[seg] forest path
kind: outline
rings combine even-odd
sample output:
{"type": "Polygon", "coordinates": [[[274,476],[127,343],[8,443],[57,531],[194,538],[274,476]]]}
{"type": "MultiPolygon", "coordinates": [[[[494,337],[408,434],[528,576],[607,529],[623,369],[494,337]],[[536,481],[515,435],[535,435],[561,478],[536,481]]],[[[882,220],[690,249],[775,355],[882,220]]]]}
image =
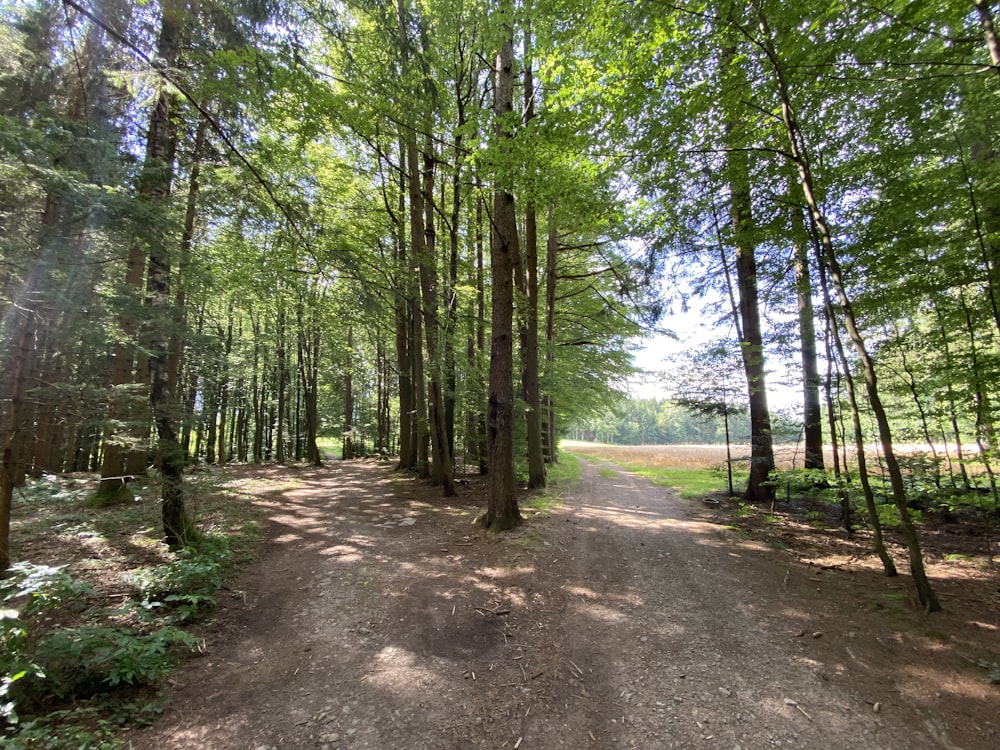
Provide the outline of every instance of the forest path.
{"type": "Polygon", "coordinates": [[[241,486],[269,507],[268,537],[257,560],[237,582],[206,632],[206,655],[188,662],[174,675],[175,697],[156,725],[123,735],[136,748],[303,748],[393,750],[425,748],[805,748],[995,748],[994,727],[953,730],[919,692],[910,691],[906,648],[844,612],[850,584],[797,563],[741,540],[721,527],[690,519],[673,492],[611,467],[583,462],[583,477],[549,516],[535,516],[513,534],[485,535],[470,523],[481,509],[481,484],[464,485],[460,499],[441,500],[438,491],[369,462],[332,463],[326,468],[247,473],[241,486]]]}

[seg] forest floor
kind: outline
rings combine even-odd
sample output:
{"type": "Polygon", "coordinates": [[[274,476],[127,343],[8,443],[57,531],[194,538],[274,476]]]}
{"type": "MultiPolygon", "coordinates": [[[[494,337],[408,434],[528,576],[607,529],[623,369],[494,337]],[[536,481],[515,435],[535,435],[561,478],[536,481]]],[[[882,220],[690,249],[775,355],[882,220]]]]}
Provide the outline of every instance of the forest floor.
{"type": "Polygon", "coordinates": [[[331,462],[323,469],[272,467],[233,470],[231,482],[265,508],[269,519],[259,557],[223,595],[210,621],[201,626],[206,652],[183,663],[172,679],[172,701],[156,724],[123,732],[125,745],[138,748],[284,749],[551,748],[960,748],[974,750],[1000,747],[1000,687],[988,684],[983,666],[1000,661],[1000,596],[996,571],[961,562],[934,562],[929,569],[946,610],[929,616],[914,606],[909,577],[882,578],[859,542],[847,542],[841,532],[756,523],[725,508],[678,499],[673,492],[600,462],[583,461],[583,477],[546,510],[526,510],[527,522],[515,532],[487,535],[472,524],[485,503],[485,486],[478,477],[463,483],[459,498],[441,499],[438,489],[394,474],[388,466],[371,462],[331,462]]]}

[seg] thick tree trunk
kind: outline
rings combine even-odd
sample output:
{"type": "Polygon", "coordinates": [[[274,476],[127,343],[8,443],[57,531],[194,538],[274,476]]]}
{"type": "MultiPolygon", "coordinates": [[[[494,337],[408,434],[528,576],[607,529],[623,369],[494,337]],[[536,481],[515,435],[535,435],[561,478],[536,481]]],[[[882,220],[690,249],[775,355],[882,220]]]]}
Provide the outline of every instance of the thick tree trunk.
{"type": "MultiPolygon", "coordinates": [[[[494,187],[493,229],[491,234],[492,288],[492,331],[487,422],[489,461],[488,505],[485,521],[486,527],[496,530],[509,529],[521,523],[515,490],[514,452],[513,331],[513,268],[519,253],[514,198],[505,185],[494,187]]],[[[496,58],[494,111],[497,138],[502,151],[508,151],[512,136],[508,119],[513,109],[513,54],[512,29],[507,24],[506,33],[496,58]]],[[[505,0],[502,10],[506,19],[511,17],[510,0],[505,0]]]]}
{"type": "MultiPolygon", "coordinates": [[[[157,206],[169,195],[173,174],[176,140],[176,129],[172,122],[175,94],[163,84],[151,114],[147,133],[145,158],[138,182],[137,191],[141,201],[157,206]]],[[[149,383],[148,366],[144,363],[133,378],[135,337],[140,330],[137,305],[127,303],[119,321],[124,338],[115,348],[111,374],[111,419],[133,421],[137,415],[144,424],[145,404],[140,409],[134,400],[124,395],[126,385],[133,383],[145,390],[149,383]]],[[[129,450],[114,440],[106,429],[104,462],[102,466],[100,492],[115,494],[131,475],[146,470],[146,446],[139,445],[129,450]]],[[[160,31],[157,44],[157,57],[169,70],[176,66],[184,3],[169,0],[163,4],[160,31]]],[[[130,295],[137,302],[142,283],[147,254],[146,246],[162,240],[163,226],[145,226],[129,246],[124,289],[136,291],[130,295]]],[[[148,428],[140,424],[139,434],[148,434],[148,428]]],[[[151,282],[147,280],[146,288],[152,295],[151,282]]]]}

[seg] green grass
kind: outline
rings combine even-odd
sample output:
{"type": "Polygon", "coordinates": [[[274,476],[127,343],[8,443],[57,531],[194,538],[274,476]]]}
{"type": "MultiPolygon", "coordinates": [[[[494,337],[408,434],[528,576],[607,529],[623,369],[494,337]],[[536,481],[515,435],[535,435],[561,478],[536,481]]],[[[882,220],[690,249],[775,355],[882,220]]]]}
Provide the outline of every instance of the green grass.
{"type": "Polygon", "coordinates": [[[559,456],[559,462],[547,466],[546,488],[539,492],[534,493],[524,502],[524,507],[539,513],[548,513],[558,505],[561,491],[572,487],[581,478],[582,472],[578,457],[564,453],[559,456]]]}
{"type": "Polygon", "coordinates": [[[343,440],[340,436],[318,436],[316,442],[320,453],[325,457],[329,457],[340,460],[342,454],[343,440]]]}
{"type": "Polygon", "coordinates": [[[551,486],[570,486],[579,481],[582,475],[582,469],[578,457],[572,454],[560,453],[558,463],[548,465],[547,483],[551,486]]]}
{"type": "Polygon", "coordinates": [[[662,468],[650,468],[637,465],[624,464],[624,468],[641,476],[648,478],[655,484],[676,489],[683,498],[697,498],[726,489],[725,478],[720,476],[716,469],[662,468]]]}
{"type": "Polygon", "coordinates": [[[606,468],[599,468],[598,471],[599,475],[605,478],[615,478],[618,474],[617,470],[606,468]]]}
{"type": "MultiPolygon", "coordinates": [[[[607,461],[649,479],[659,485],[675,488],[682,497],[689,499],[697,498],[726,489],[725,471],[720,468],[720,457],[724,458],[724,446],[613,446],[566,441],[565,449],[573,451],[575,455],[597,460],[607,461]]],[[[738,466],[735,479],[745,481],[746,470],[738,466]]]]}

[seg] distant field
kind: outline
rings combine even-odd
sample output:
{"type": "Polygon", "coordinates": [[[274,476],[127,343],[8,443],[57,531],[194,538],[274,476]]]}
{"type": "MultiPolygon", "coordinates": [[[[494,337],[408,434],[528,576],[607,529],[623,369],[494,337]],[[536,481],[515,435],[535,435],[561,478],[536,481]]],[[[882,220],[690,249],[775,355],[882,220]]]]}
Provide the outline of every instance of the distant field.
{"type": "MultiPolygon", "coordinates": [[[[562,450],[578,454],[595,456],[623,464],[654,469],[668,468],[689,469],[704,469],[717,467],[726,463],[726,445],[672,445],[622,446],[564,440],[559,444],[562,450]]],[[[801,468],[803,458],[801,450],[793,446],[776,446],[775,459],[779,468],[791,468],[793,464],[801,468]]],[[[750,445],[733,445],[731,449],[734,462],[737,466],[749,461],[750,445]]]]}

